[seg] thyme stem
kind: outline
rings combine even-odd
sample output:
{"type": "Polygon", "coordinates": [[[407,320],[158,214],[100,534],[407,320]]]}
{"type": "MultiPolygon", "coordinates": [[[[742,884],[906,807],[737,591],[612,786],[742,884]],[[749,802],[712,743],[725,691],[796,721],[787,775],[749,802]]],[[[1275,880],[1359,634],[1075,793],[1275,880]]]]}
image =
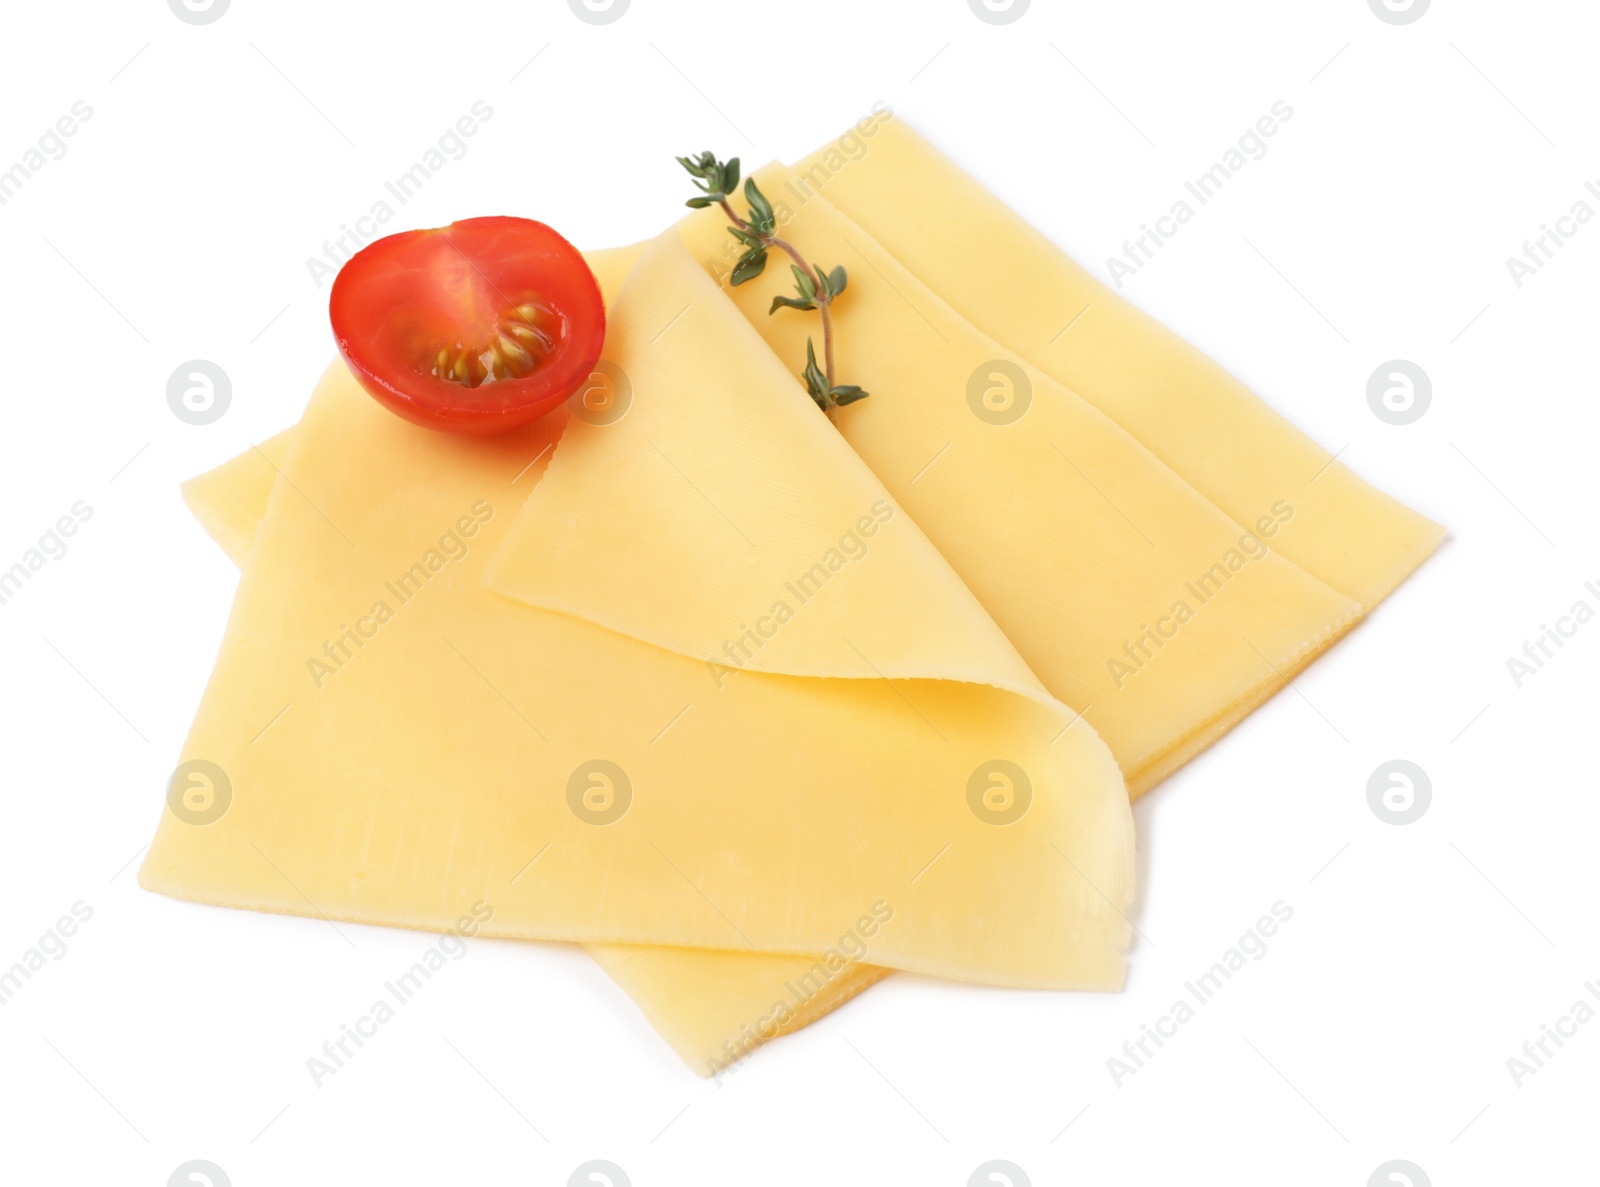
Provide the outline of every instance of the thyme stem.
{"type": "Polygon", "coordinates": [[[834,325],[831,310],[832,301],[846,290],[849,278],[843,264],[827,270],[808,261],[796,247],[780,234],[776,211],[752,177],[744,180],[743,192],[751,207],[742,218],[730,204],[741,177],[738,157],[720,161],[710,151],[676,158],[701,192],[684,203],[692,209],[717,208],[727,221],[727,229],[745,248],[727,277],[735,288],[762,275],[773,247],[788,256],[797,287],[795,296],[773,295],[768,316],[783,308],[819,311],[822,328],[824,361],[819,367],[813,337],[806,337],[806,363],[799,375],[816,406],[832,421],[837,410],[871,395],[859,385],[835,383],[834,325]]]}
{"type": "Polygon", "coordinates": [[[834,362],[832,320],[829,307],[833,297],[819,280],[817,272],[793,245],[779,235],[764,235],[752,229],[749,223],[735,212],[725,196],[720,201],[721,209],[734,225],[754,235],[768,246],[777,248],[785,252],[801,270],[807,274],[818,289],[817,304],[822,326],[824,345],[824,372],[830,392],[828,399],[830,416],[835,405],[830,391],[834,385],[834,362]]]}

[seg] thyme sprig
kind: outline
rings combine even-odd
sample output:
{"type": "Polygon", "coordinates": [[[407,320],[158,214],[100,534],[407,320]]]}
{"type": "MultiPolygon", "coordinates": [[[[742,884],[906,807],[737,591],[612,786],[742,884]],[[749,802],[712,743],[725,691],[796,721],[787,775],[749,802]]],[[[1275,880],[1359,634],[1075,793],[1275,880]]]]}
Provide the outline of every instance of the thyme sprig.
{"type": "Polygon", "coordinates": [[[823,341],[823,364],[819,368],[812,339],[808,336],[806,366],[800,374],[818,407],[831,417],[833,410],[864,398],[870,394],[858,385],[835,383],[831,303],[846,290],[849,279],[842,264],[829,271],[809,263],[796,247],[777,233],[777,220],[773,207],[752,178],[744,179],[743,194],[749,205],[745,218],[737,215],[729,200],[737,190],[741,168],[737,156],[721,162],[709,151],[696,156],[677,158],[702,192],[685,203],[695,210],[718,205],[730,221],[728,230],[745,249],[734,266],[729,280],[736,286],[762,275],[771,249],[776,248],[791,258],[797,297],[775,296],[768,315],[783,307],[804,311],[817,310],[820,316],[823,341]]]}

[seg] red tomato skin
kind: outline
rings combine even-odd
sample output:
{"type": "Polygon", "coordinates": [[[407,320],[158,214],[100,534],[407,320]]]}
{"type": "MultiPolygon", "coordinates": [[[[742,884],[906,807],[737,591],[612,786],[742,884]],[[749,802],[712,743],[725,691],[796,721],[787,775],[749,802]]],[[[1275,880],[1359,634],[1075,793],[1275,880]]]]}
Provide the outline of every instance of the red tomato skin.
{"type": "Polygon", "coordinates": [[[372,242],[343,265],[330,292],[329,312],[337,349],[364,389],[398,416],[423,427],[459,435],[488,436],[521,428],[562,404],[586,382],[600,356],[607,328],[604,301],[598,282],[577,249],[546,224],[513,216],[489,216],[458,221],[442,228],[403,232],[372,242]],[[534,298],[561,314],[567,330],[550,356],[532,374],[468,388],[439,378],[419,368],[420,357],[385,331],[393,320],[423,321],[448,334],[454,297],[440,282],[440,267],[481,278],[498,295],[509,290],[505,303],[534,298]]]}

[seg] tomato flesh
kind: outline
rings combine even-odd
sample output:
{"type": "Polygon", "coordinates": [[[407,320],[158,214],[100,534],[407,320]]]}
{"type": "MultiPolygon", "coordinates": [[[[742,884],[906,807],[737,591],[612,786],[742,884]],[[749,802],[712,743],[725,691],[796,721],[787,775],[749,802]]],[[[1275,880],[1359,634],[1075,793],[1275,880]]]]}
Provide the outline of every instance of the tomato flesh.
{"type": "Polygon", "coordinates": [[[365,390],[400,416],[425,427],[466,435],[486,435],[510,430],[539,418],[585,384],[599,358],[605,334],[605,304],[597,282],[580,253],[553,229],[531,219],[497,216],[463,220],[441,228],[403,232],[373,242],[347,261],[336,278],[330,296],[330,318],[339,350],[365,390]]]}

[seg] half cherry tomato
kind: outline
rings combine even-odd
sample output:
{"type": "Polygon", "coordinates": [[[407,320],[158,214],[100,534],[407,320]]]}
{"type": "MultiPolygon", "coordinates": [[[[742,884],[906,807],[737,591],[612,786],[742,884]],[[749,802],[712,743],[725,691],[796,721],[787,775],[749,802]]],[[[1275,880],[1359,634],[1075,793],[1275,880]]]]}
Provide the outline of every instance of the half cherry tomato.
{"type": "Polygon", "coordinates": [[[530,219],[496,216],[463,220],[442,228],[404,232],[375,241],[353,256],[341,269],[330,292],[330,318],[340,352],[367,391],[400,416],[425,427],[466,435],[496,434],[534,421],[586,383],[599,357],[605,333],[605,308],[599,285],[580,253],[552,228],[530,219]]]}

